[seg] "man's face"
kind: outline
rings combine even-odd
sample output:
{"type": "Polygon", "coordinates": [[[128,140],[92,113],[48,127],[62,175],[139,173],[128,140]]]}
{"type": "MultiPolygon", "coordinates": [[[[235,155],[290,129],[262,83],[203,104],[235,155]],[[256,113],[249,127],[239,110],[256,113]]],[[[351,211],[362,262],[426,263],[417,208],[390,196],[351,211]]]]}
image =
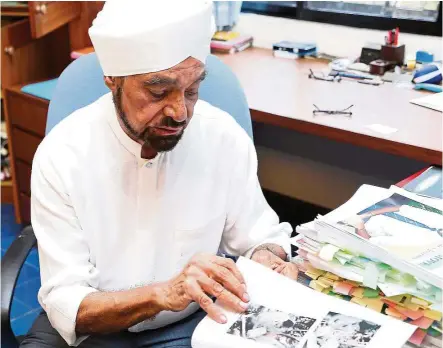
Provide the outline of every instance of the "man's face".
{"type": "Polygon", "coordinates": [[[113,98],[120,124],[128,135],[133,139],[143,145],[143,148],[149,148],[154,153],[172,150],[180,139],[193,114],[194,106],[198,99],[198,91],[200,83],[205,77],[204,64],[191,57],[171,68],[158,72],[128,76],[123,78],[105,78],[106,83],[113,93],[113,98]]]}

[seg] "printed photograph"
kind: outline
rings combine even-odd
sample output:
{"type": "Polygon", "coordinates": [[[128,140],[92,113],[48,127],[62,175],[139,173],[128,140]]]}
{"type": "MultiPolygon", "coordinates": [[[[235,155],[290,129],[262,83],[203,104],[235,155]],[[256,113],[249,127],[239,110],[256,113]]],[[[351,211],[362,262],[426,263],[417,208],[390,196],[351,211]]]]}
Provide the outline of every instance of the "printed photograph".
{"type": "Polygon", "coordinates": [[[255,305],[251,304],[247,312],[243,313],[233,325],[229,328],[228,333],[233,335],[238,336],[275,347],[287,348],[300,347],[304,342],[306,335],[316,320],[312,318],[297,315],[267,308],[263,306],[255,305]]]}
{"type": "Polygon", "coordinates": [[[367,346],[381,326],[366,320],[333,312],[329,312],[319,325],[309,337],[306,344],[307,348],[363,348],[367,346]]]}
{"type": "Polygon", "coordinates": [[[438,269],[443,265],[441,250],[443,231],[443,216],[442,211],[395,193],[387,199],[381,201],[342,221],[338,222],[341,228],[366,240],[404,259],[416,259],[415,263],[431,271],[438,269]]]}

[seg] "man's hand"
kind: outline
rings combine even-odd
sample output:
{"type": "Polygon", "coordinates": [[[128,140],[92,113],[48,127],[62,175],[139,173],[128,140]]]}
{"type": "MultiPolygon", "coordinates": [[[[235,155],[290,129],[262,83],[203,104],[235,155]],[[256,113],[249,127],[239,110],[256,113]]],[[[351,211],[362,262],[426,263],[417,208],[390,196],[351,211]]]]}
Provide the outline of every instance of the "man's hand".
{"type": "Polygon", "coordinates": [[[291,262],[286,262],[282,260],[282,259],[271,252],[267,250],[261,250],[254,252],[252,256],[252,260],[261,264],[285,276],[294,280],[297,280],[298,272],[297,266],[291,262]]]}
{"type": "Polygon", "coordinates": [[[230,259],[204,254],[198,254],[192,258],[179,275],[165,284],[164,292],[163,305],[166,310],[175,311],[179,311],[183,310],[193,301],[197,302],[204,311],[214,320],[220,323],[226,323],[227,319],[222,313],[221,309],[213,302],[210,296],[216,297],[223,305],[232,310],[240,312],[244,312],[248,306],[249,297],[246,291],[245,283],[243,278],[235,263],[230,259]]]}

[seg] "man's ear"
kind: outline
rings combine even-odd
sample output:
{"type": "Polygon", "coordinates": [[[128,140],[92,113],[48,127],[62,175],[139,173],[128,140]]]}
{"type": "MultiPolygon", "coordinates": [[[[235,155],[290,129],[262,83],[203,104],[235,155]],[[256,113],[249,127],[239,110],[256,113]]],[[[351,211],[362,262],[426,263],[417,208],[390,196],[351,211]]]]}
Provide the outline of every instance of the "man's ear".
{"type": "Polygon", "coordinates": [[[113,92],[117,89],[118,85],[118,80],[116,77],[108,76],[104,76],[104,81],[107,87],[113,92]]]}

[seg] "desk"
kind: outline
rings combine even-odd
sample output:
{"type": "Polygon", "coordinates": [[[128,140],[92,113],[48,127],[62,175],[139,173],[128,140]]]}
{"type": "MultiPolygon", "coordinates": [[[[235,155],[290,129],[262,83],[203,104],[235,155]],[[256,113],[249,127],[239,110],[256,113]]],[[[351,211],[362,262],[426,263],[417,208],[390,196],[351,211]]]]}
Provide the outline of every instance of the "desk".
{"type": "Polygon", "coordinates": [[[379,86],[362,85],[352,80],[343,80],[339,83],[308,79],[309,69],[318,70],[326,68],[326,63],[310,59],[302,59],[296,61],[273,57],[271,49],[252,48],[233,55],[217,55],[232,69],[239,79],[244,89],[250,106],[252,119],[257,122],[286,128],[300,132],[323,137],[337,141],[365,147],[387,153],[402,156],[431,164],[442,165],[442,114],[438,112],[411,104],[409,100],[419,97],[426,93],[397,87],[389,83],[379,86]],[[313,104],[325,109],[343,109],[353,104],[353,115],[351,119],[339,116],[312,116],[313,104]],[[394,128],[399,130],[388,136],[384,136],[365,127],[373,124],[380,124],[394,128]]]}

